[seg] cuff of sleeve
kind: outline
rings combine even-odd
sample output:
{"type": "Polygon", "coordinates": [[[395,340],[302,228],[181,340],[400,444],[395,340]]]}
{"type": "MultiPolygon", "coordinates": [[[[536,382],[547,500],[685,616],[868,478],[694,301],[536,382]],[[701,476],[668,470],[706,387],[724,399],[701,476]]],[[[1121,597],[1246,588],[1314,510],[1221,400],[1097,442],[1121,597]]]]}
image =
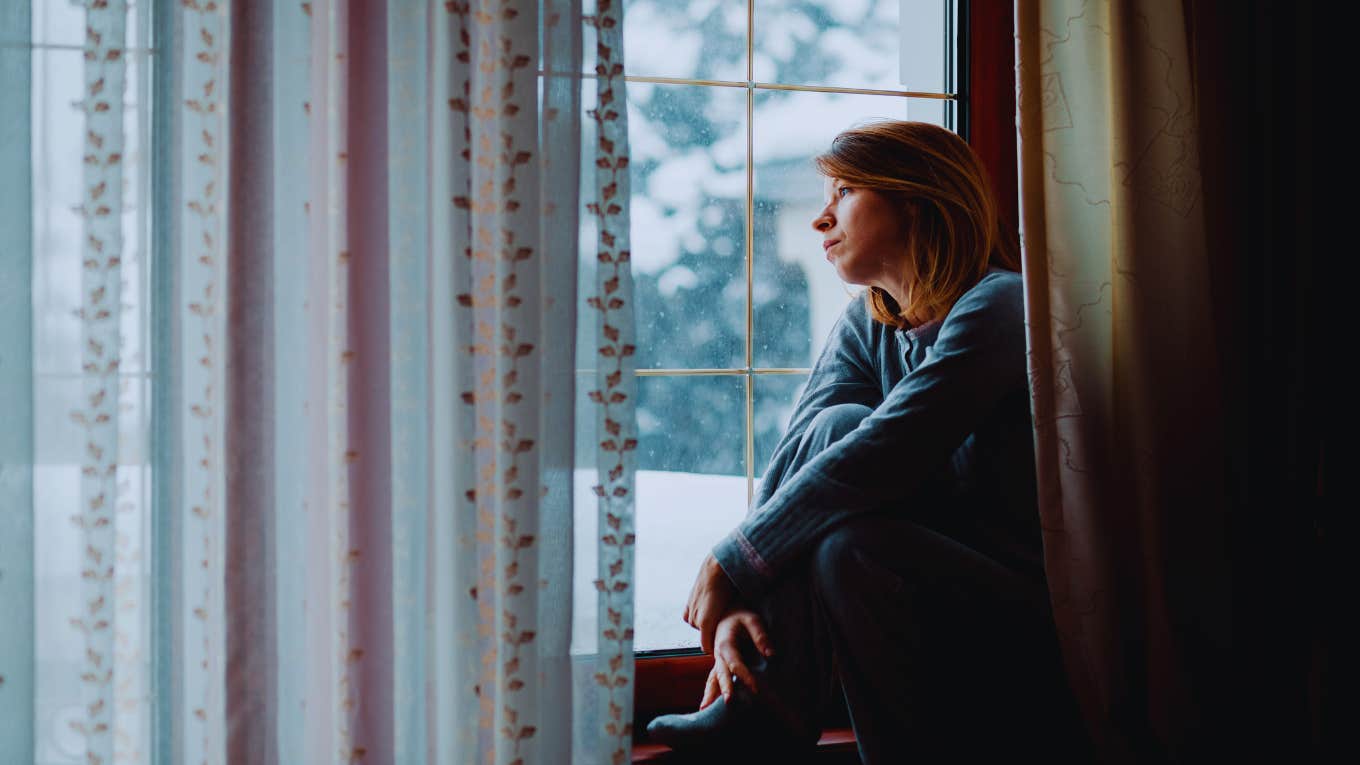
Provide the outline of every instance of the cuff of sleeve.
{"type": "Polygon", "coordinates": [[[752,601],[760,598],[769,588],[773,577],[772,572],[768,565],[739,529],[735,529],[713,547],[713,554],[718,563],[743,597],[752,601]]]}

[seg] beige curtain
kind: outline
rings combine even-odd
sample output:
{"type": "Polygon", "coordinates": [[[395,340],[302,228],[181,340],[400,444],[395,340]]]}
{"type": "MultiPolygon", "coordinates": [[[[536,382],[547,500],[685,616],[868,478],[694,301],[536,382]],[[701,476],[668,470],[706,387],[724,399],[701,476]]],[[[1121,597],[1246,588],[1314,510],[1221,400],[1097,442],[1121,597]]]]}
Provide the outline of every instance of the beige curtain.
{"type": "Polygon", "coordinates": [[[1198,152],[1198,126],[1181,1],[1139,3],[1093,0],[1043,0],[1016,3],[1018,135],[1023,255],[1041,513],[1051,594],[1068,672],[1103,763],[1193,759],[1211,745],[1203,657],[1226,653],[1226,567],[1223,554],[1222,422],[1198,152]]]}

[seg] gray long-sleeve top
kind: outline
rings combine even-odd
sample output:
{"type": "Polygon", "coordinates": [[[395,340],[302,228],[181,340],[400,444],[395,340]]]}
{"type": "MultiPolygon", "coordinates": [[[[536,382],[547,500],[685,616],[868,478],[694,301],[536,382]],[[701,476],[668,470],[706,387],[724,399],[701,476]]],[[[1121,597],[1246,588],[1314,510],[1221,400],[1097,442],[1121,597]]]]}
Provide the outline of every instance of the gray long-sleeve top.
{"type": "Polygon", "coordinates": [[[855,514],[878,510],[899,513],[950,535],[1030,576],[1043,577],[1042,550],[1037,503],[1033,436],[1027,378],[1022,275],[995,267],[958,299],[944,319],[902,331],[872,320],[862,298],[852,300],[834,327],[768,467],[747,518],[713,548],[714,557],[744,597],[757,600],[832,527],[855,514]],[[785,475],[809,422],[825,407],[844,402],[862,403],[874,410],[857,428],[822,451],[792,475],[785,475]]]}

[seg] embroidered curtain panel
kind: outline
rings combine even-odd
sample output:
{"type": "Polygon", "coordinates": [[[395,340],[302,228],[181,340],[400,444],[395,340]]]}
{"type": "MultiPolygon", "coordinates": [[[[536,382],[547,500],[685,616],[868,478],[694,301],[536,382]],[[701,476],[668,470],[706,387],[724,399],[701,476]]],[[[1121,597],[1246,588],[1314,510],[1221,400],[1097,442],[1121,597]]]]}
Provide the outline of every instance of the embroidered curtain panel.
{"type": "Polygon", "coordinates": [[[0,749],[6,762],[152,763],[502,763],[627,762],[631,750],[633,481],[636,443],[622,4],[600,0],[596,16],[583,17],[579,0],[475,0],[440,2],[188,0],[160,3],[95,2],[56,10],[35,0],[0,12],[0,81],[13,101],[3,114],[3,326],[0,330],[0,392],[7,402],[0,431],[0,604],[20,628],[0,630],[0,749]],[[597,603],[573,603],[573,474],[581,465],[598,469],[597,603]],[[581,103],[582,26],[595,31],[593,103],[581,103]],[[588,454],[574,448],[578,398],[602,437],[588,454]],[[594,620],[593,637],[572,654],[573,614],[594,620]],[[583,222],[595,239],[580,247],[583,222]]]}

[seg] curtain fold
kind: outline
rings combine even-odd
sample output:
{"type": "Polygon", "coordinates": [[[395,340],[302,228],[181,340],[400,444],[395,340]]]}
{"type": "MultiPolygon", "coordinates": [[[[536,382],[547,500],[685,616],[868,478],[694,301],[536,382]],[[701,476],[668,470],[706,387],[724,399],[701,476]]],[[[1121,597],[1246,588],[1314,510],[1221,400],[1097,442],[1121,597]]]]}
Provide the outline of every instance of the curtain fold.
{"type": "Polygon", "coordinates": [[[1199,132],[1181,4],[1049,0],[1016,4],[1018,150],[1032,401],[1045,555],[1055,616],[1069,672],[1103,762],[1191,761],[1212,755],[1219,731],[1207,726],[1210,666],[1229,652],[1229,623],[1220,382],[1198,155],[1199,132]]]}
{"type": "MultiPolygon", "coordinates": [[[[58,476],[33,493],[30,482],[43,468],[42,445],[4,437],[0,491],[24,508],[0,546],[0,584],[6,605],[32,603],[38,641],[0,639],[0,705],[20,723],[0,722],[0,750],[26,761],[252,763],[621,763],[631,759],[634,496],[636,439],[622,6],[605,0],[586,18],[579,0],[425,1],[186,0],[131,10],[125,3],[90,2],[79,16],[91,29],[75,70],[80,118],[81,166],[72,235],[50,246],[33,241],[27,224],[5,239],[4,289],[17,288],[15,341],[0,348],[0,383],[28,418],[4,421],[33,436],[58,408],[80,441],[50,461],[58,476]],[[578,511],[597,516],[595,602],[573,600],[578,511]],[[52,326],[68,333],[50,352],[72,356],[74,369],[44,398],[39,347],[16,341],[52,326]],[[594,103],[582,103],[582,24],[597,27],[594,103]],[[58,306],[41,298],[47,272],[80,276],[58,306]],[[597,471],[591,507],[574,507],[581,467],[597,471]],[[601,443],[578,450],[578,411],[591,413],[601,443]],[[138,97],[152,54],[165,104],[138,97]],[[132,41],[152,13],[164,13],[154,47],[132,41]],[[151,148],[139,141],[153,113],[169,127],[151,148]],[[168,233],[152,259],[140,247],[149,226],[168,233]],[[46,515],[72,516],[69,529],[43,527],[46,515]],[[34,560],[39,541],[58,551],[51,561],[34,560]],[[590,221],[596,241],[582,248],[582,225],[590,221]],[[173,588],[152,580],[168,570],[173,588]]],[[[33,86],[18,28],[6,15],[0,73],[8,90],[33,86]]],[[[56,173],[17,142],[2,155],[6,170],[31,171],[35,191],[56,173]]],[[[4,214],[33,221],[43,201],[8,195],[4,214]]],[[[25,110],[3,127],[27,132],[41,117],[25,110]]]]}

